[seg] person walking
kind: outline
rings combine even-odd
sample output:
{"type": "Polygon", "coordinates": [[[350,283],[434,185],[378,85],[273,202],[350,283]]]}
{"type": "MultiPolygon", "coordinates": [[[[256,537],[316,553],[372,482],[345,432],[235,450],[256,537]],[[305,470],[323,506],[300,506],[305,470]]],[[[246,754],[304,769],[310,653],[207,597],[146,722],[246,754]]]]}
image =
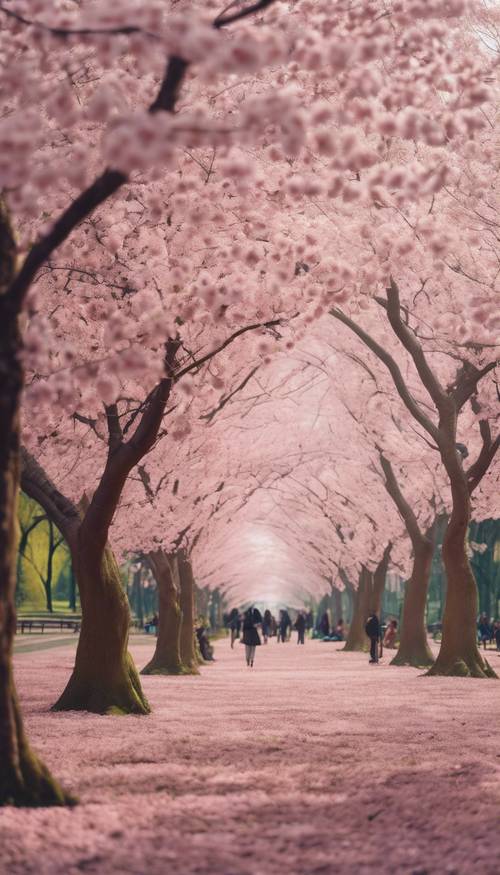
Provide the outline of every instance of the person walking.
{"type": "Polygon", "coordinates": [[[370,658],[369,662],[372,664],[378,663],[379,656],[378,655],[378,648],[380,636],[380,623],[376,611],[372,611],[366,622],[365,631],[370,640],[370,658]]]}
{"type": "Polygon", "coordinates": [[[287,609],[282,609],[284,610],[280,610],[279,621],[279,629],[278,642],[281,640],[284,644],[287,640],[288,634],[288,629],[291,625],[290,618],[287,609]]]}
{"type": "Polygon", "coordinates": [[[233,608],[230,613],[229,618],[229,626],[231,634],[231,649],[233,649],[235,640],[240,637],[240,631],[241,623],[238,608],[233,608]]]}
{"type": "Polygon", "coordinates": [[[314,626],[314,615],[312,610],[309,610],[307,613],[305,618],[306,622],[306,630],[311,636],[314,626]]]}
{"type": "Polygon", "coordinates": [[[264,642],[267,645],[268,639],[272,632],[272,616],[270,610],[266,609],[264,613],[262,624],[262,631],[264,642]]]}
{"type": "Polygon", "coordinates": [[[258,633],[257,626],[262,620],[260,612],[252,607],[249,607],[244,615],[243,624],[243,641],[245,648],[246,661],[248,667],[253,667],[255,655],[256,647],[262,644],[258,633]]]}
{"type": "Polygon", "coordinates": [[[299,612],[296,619],[295,623],[295,627],[298,633],[297,644],[305,644],[305,638],[306,620],[303,613],[299,612]]]}
{"type": "Polygon", "coordinates": [[[491,627],[489,623],[488,618],[486,614],[482,614],[479,619],[478,626],[478,634],[480,643],[482,643],[485,650],[487,649],[487,642],[492,639],[492,634],[491,627]]]}

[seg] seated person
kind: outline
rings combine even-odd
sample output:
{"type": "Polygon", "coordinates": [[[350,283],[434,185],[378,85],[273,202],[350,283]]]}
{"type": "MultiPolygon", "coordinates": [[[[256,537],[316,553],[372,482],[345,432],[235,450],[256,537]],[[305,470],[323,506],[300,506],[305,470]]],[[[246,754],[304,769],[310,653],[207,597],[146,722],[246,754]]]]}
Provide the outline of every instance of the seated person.
{"type": "Polygon", "coordinates": [[[397,620],[391,620],[388,624],[385,634],[383,642],[383,646],[389,649],[394,649],[396,645],[397,629],[397,620]]]}
{"type": "Polygon", "coordinates": [[[340,641],[344,641],[344,622],[342,618],[339,618],[334,631],[333,636],[333,640],[340,641]]]}
{"type": "Polygon", "coordinates": [[[144,624],[144,628],[145,632],[149,634],[151,628],[156,632],[158,626],[159,620],[158,614],[156,612],[149,621],[144,624]]]}
{"type": "Polygon", "coordinates": [[[210,644],[206,627],[201,625],[196,628],[196,635],[198,642],[202,658],[206,661],[213,661],[213,648],[210,644]]]}

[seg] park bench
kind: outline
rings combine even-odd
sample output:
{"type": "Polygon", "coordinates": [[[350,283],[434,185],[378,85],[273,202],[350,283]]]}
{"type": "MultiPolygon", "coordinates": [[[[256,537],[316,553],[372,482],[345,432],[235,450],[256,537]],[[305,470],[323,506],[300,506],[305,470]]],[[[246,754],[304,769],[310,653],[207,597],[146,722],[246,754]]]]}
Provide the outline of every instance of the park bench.
{"type": "Polygon", "coordinates": [[[25,630],[31,632],[38,629],[43,633],[45,629],[58,629],[61,631],[66,628],[73,630],[76,634],[80,629],[80,619],[34,618],[21,618],[17,618],[17,630],[24,634],[25,630]]]}

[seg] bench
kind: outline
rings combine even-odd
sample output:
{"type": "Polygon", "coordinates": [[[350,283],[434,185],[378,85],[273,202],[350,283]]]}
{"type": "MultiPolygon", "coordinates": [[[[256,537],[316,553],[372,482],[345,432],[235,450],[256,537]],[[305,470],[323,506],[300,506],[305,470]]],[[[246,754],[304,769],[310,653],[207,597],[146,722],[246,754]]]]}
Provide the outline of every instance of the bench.
{"type": "Polygon", "coordinates": [[[69,619],[41,618],[17,618],[17,630],[20,630],[23,635],[26,629],[30,632],[39,628],[43,634],[45,628],[50,629],[58,629],[61,631],[65,628],[70,629],[75,633],[80,630],[81,621],[78,619],[73,620],[69,619]]]}

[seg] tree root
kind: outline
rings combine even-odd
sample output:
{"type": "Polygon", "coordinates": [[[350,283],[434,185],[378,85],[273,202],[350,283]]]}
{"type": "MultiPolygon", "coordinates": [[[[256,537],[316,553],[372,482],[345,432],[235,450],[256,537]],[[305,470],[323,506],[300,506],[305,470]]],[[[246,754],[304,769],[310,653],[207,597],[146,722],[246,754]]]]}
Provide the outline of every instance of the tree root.
{"type": "Polygon", "coordinates": [[[409,666],[422,669],[425,668],[429,668],[433,666],[435,660],[431,653],[420,653],[412,655],[407,655],[397,652],[389,664],[396,666],[409,666]]]}
{"type": "Polygon", "coordinates": [[[140,672],[141,675],[166,675],[177,676],[198,674],[198,670],[192,670],[185,666],[181,665],[174,666],[170,665],[163,665],[158,662],[150,661],[140,672]]]}
{"type": "Polygon", "coordinates": [[[472,659],[458,658],[453,661],[446,662],[438,659],[426,674],[428,676],[465,677],[485,679],[498,679],[497,675],[486,660],[480,659],[472,659]]]}
{"type": "Polygon", "coordinates": [[[14,691],[12,705],[14,717],[14,724],[12,728],[15,736],[12,742],[10,754],[4,753],[0,765],[0,806],[10,805],[21,807],[72,806],[77,804],[77,800],[61,787],[45,765],[31,749],[24,734],[23,726],[16,695],[14,691]]]}
{"type": "Polygon", "coordinates": [[[107,680],[104,676],[99,676],[97,672],[89,677],[88,672],[82,678],[80,669],[75,668],[65,690],[57,702],[53,705],[52,710],[57,711],[75,710],[80,711],[87,711],[99,714],[118,715],[135,714],[144,715],[149,714],[151,710],[149,704],[142,691],[139,676],[131,657],[127,653],[126,662],[120,677],[107,680]]]}

